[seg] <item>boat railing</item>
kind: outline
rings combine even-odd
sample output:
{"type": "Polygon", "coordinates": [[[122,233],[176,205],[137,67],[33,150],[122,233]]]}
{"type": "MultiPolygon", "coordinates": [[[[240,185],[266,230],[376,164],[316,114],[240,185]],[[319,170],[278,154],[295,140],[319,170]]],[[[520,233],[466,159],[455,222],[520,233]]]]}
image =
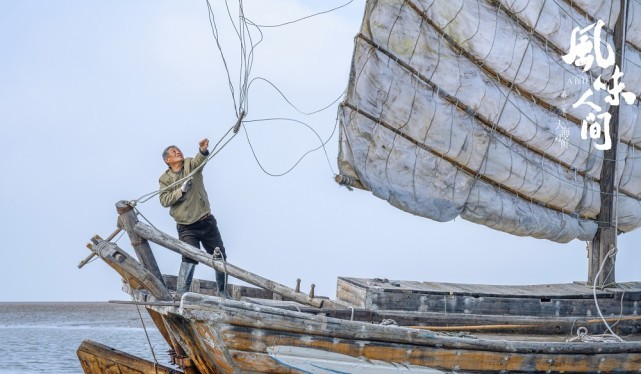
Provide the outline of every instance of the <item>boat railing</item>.
{"type": "Polygon", "coordinates": [[[157,299],[162,301],[171,300],[172,296],[165,284],[149,242],[151,242],[238,279],[299,303],[317,308],[330,307],[333,302],[325,298],[315,297],[312,293],[306,294],[248,271],[228,262],[223,259],[215,258],[205,252],[138,220],[134,207],[129,201],[119,201],[116,206],[119,215],[118,222],[118,229],[105,240],[95,235],[88,246],[93,253],[78,266],[82,267],[94,255],[98,256],[123,276],[128,283],[135,288],[142,287],[146,289],[157,299]],[[137,258],[133,257],[114,243],[109,241],[121,230],[125,230],[129,237],[137,258]]]}

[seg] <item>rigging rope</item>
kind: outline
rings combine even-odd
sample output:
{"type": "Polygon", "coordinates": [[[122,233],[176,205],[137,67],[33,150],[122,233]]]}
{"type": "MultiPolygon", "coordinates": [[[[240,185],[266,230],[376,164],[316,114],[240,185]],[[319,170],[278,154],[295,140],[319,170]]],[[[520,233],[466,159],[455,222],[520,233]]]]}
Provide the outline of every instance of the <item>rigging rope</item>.
{"type": "MultiPolygon", "coordinates": [[[[238,99],[235,91],[226,57],[220,42],[219,33],[214,12],[209,0],[206,0],[210,27],[223,63],[236,115],[238,119],[236,124],[220,139],[204,162],[190,174],[166,187],[150,192],[130,201],[132,206],[145,202],[165,191],[176,186],[189,178],[202,168],[231,141],[238,131],[248,111],[248,94],[250,86],[254,81],[259,80],[266,82],[272,86],[285,100],[289,104],[301,114],[309,115],[318,113],[328,108],[337,102],[343,94],[331,103],[323,108],[307,113],[300,111],[282,92],[278,87],[265,78],[259,77],[249,80],[253,66],[254,50],[263,40],[263,34],[259,27],[275,27],[283,25],[262,26],[255,24],[245,17],[243,2],[239,0],[238,19],[238,26],[234,21],[227,0],[225,2],[227,13],[233,26],[240,43],[241,60],[239,72],[240,77],[238,99]],[[250,26],[255,28],[260,33],[260,39],[256,42],[252,39],[250,26]],[[225,142],[225,138],[229,136],[232,129],[233,133],[225,142]],[[224,141],[219,150],[218,146],[224,141]],[[249,43],[250,49],[246,48],[249,43]]],[[[270,176],[281,176],[288,173],[299,164],[302,159],[310,153],[323,148],[331,170],[334,174],[325,146],[334,135],[336,128],[336,123],[329,138],[324,142],[318,133],[304,122],[288,118],[274,118],[270,119],[255,119],[247,122],[255,122],[277,120],[292,121],[302,124],[311,130],[319,139],[322,145],[306,152],[290,169],[283,173],[277,174],[267,172],[258,159],[245,128],[245,133],[254,157],[261,169],[270,176]]],[[[321,12],[287,23],[288,24],[339,9],[351,3],[351,0],[345,4],[327,11],[321,12]]]]}
{"type": "Polygon", "coordinates": [[[249,145],[256,162],[263,172],[269,176],[276,177],[284,176],[290,172],[309,154],[317,150],[322,148],[328,163],[330,169],[334,174],[334,171],[325,146],[331,139],[336,131],[338,119],[335,121],[335,125],[333,130],[329,137],[324,141],[317,132],[312,127],[305,123],[294,119],[284,118],[268,118],[262,119],[245,121],[246,123],[262,121],[273,121],[277,120],[295,122],[301,124],[309,129],[314,133],[319,140],[321,144],[317,147],[307,151],[287,170],[281,173],[271,173],[265,169],[259,159],[251,142],[246,126],[243,127],[249,145]]]}
{"type": "Polygon", "coordinates": [[[253,23],[251,24],[258,27],[262,27],[269,28],[279,27],[292,24],[307,19],[320,15],[332,12],[344,7],[348,5],[354,1],[355,0],[349,0],[349,1],[341,5],[331,9],[324,11],[319,12],[303,17],[290,21],[285,22],[283,23],[271,25],[261,25],[253,23]]]}
{"type": "MultiPolygon", "coordinates": [[[[304,112],[297,108],[283,93],[277,86],[267,79],[260,77],[256,77],[250,80],[256,48],[263,40],[262,27],[278,27],[301,21],[319,15],[331,12],[349,5],[353,0],[349,1],[342,5],[326,11],[320,12],[295,20],[276,25],[261,25],[253,22],[246,17],[242,0],[238,2],[238,20],[235,20],[227,0],[224,2],[227,14],[239,43],[240,59],[238,94],[234,89],[228,63],[220,41],[218,27],[214,11],[210,2],[206,0],[211,28],[219,52],[222,58],[236,113],[249,112],[249,91],[253,83],[257,81],[262,81],[267,83],[278,92],[289,105],[302,115],[311,115],[321,112],[335,104],[342,97],[343,93],[328,105],[320,109],[309,112],[304,112]],[[260,37],[255,40],[252,36],[252,31],[258,32],[260,37]]],[[[276,121],[274,120],[295,122],[302,124],[313,132],[320,141],[320,145],[304,153],[293,166],[283,173],[273,173],[266,170],[261,163],[255,151],[246,128],[244,128],[247,140],[255,160],[262,171],[271,176],[283,176],[292,170],[310,153],[323,148],[332,174],[335,174],[327,153],[325,146],[333,136],[337,127],[336,122],[332,132],[327,140],[323,141],[318,133],[306,123],[292,118],[270,118],[266,119],[253,119],[247,122],[276,121]]]]}
{"type": "Polygon", "coordinates": [[[605,334],[608,336],[621,342],[624,341],[618,335],[614,333],[612,329],[604,317],[600,309],[597,298],[596,293],[597,283],[599,279],[601,273],[605,264],[611,257],[615,256],[617,251],[616,247],[613,247],[606,255],[601,263],[600,267],[595,277],[593,285],[593,297],[595,302],[595,306],[600,318],[605,325],[610,334],[605,334]]]}
{"type": "Polygon", "coordinates": [[[141,322],[148,342],[150,350],[152,354],[154,361],[154,367],[156,374],[157,372],[157,367],[158,363],[152,344],[143,319],[139,309],[139,306],[136,302],[136,308],[141,322]]]}

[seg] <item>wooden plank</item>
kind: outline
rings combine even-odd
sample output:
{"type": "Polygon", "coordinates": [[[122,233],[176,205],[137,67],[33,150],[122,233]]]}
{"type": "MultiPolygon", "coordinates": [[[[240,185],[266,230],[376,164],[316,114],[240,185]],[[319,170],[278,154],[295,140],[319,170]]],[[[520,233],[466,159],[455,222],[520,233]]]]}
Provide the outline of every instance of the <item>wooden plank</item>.
{"type": "Polygon", "coordinates": [[[143,374],[150,373],[168,374],[175,373],[181,373],[181,371],[162,365],[154,363],[127,353],[90,340],[84,340],[76,351],[85,373],[90,374],[115,373],[139,373],[143,374]]]}
{"type": "MultiPolygon", "coordinates": [[[[358,307],[379,310],[398,310],[427,312],[487,314],[491,313],[516,315],[520,313],[531,316],[539,315],[552,316],[594,316],[598,314],[594,305],[592,288],[579,283],[532,285],[485,285],[427,282],[422,282],[420,287],[416,282],[397,281],[383,282],[359,278],[348,278],[342,277],[338,279],[337,298],[358,307]]],[[[596,291],[600,307],[605,310],[604,315],[619,315],[623,309],[623,315],[640,313],[638,300],[641,301],[641,290],[637,281],[619,287],[596,291]]]]}
{"type": "MultiPolygon", "coordinates": [[[[563,284],[519,285],[500,285],[470,284],[439,282],[389,281],[392,283],[385,283],[375,282],[370,279],[340,277],[339,282],[350,284],[356,287],[368,290],[373,289],[381,289],[386,292],[413,293],[425,293],[447,295],[454,294],[472,296],[501,296],[520,297],[543,298],[592,298],[592,287],[573,283],[563,284]],[[399,288],[392,284],[401,284],[399,288]]],[[[611,296],[611,292],[599,290],[597,290],[597,296],[611,296]]]]}
{"type": "MultiPolygon", "coordinates": [[[[542,316],[596,316],[598,313],[593,299],[553,299],[494,297],[483,297],[463,296],[386,293],[372,294],[365,307],[377,310],[398,310],[428,312],[486,314],[542,316]]],[[[622,311],[620,299],[608,298],[610,299],[599,299],[599,305],[605,316],[622,314],[629,315],[639,311],[638,303],[630,302],[624,302],[622,311]]]]}
{"type": "Polygon", "coordinates": [[[339,277],[337,281],[337,299],[360,307],[365,307],[365,301],[367,294],[367,290],[364,288],[352,282],[345,278],[339,277]]]}
{"type": "MultiPolygon", "coordinates": [[[[352,309],[341,309],[329,308],[319,309],[306,306],[293,302],[282,302],[271,300],[245,298],[242,300],[262,305],[306,313],[322,314],[328,317],[380,324],[383,320],[392,319],[400,326],[426,326],[435,331],[441,331],[445,327],[452,331],[489,331],[537,334],[542,335],[562,334],[566,336],[574,336],[579,327],[586,327],[589,334],[602,334],[608,332],[599,317],[558,317],[554,316],[542,317],[538,316],[506,315],[452,313],[454,312],[442,313],[430,312],[373,310],[356,307],[352,309]],[[474,326],[484,326],[479,328],[474,326]]],[[[611,324],[615,324],[613,328],[618,335],[629,335],[641,333],[641,316],[637,315],[618,317],[609,317],[605,319],[611,324]]]]}
{"type": "Polygon", "coordinates": [[[114,244],[94,237],[92,239],[93,245],[93,249],[107,264],[119,273],[132,288],[137,289],[142,287],[148,291],[157,299],[163,301],[171,301],[172,297],[162,281],[145,268],[126,252],[114,244]]]}
{"type": "Polygon", "coordinates": [[[590,373],[600,370],[607,372],[619,370],[636,371],[641,367],[641,358],[639,354],[622,353],[618,354],[588,354],[558,353],[534,351],[530,352],[501,352],[460,347],[448,349],[437,345],[427,346],[389,342],[377,342],[366,338],[360,339],[339,339],[329,336],[320,336],[310,333],[300,335],[261,327],[258,331],[250,328],[235,326],[231,328],[225,326],[220,333],[221,343],[231,351],[263,352],[269,347],[281,345],[316,349],[344,354],[354,357],[359,357],[393,363],[408,364],[450,371],[485,371],[498,372],[502,371],[539,373],[549,371],[559,372],[590,373]]]}
{"type": "Polygon", "coordinates": [[[535,352],[561,354],[593,354],[598,347],[600,353],[623,353],[636,352],[641,356],[641,342],[637,341],[623,344],[549,343],[542,344],[538,342],[518,341],[494,341],[438,335],[430,332],[394,326],[384,326],[348,321],[251,304],[187,293],[183,299],[183,307],[180,312],[187,318],[202,318],[204,311],[209,310],[212,314],[213,324],[223,323],[251,328],[265,328],[299,334],[313,334],[335,338],[365,339],[371,341],[404,343],[466,349],[499,351],[504,352],[535,352]]]}
{"type": "Polygon", "coordinates": [[[134,228],[135,232],[144,238],[187,257],[211,267],[219,271],[225,272],[234,277],[256,286],[266,289],[298,302],[308,305],[319,307],[330,305],[331,301],[321,298],[311,298],[306,294],[297,292],[293,289],[240,268],[230,263],[217,260],[213,260],[212,256],[192,246],[151,227],[141,222],[137,222],[134,228]]]}

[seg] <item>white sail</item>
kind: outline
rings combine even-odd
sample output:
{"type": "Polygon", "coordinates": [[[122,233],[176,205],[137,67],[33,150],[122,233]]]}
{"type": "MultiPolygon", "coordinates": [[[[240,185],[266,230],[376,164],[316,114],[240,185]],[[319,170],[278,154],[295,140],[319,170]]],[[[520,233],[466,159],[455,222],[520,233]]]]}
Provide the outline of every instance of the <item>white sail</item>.
{"type": "MultiPolygon", "coordinates": [[[[346,99],[341,108],[341,135],[339,165],[342,174],[355,179],[377,196],[406,211],[438,221],[446,221],[459,217],[513,234],[567,242],[573,239],[590,240],[597,231],[596,217],[601,207],[599,182],[604,152],[595,148],[595,142],[581,138],[581,120],[592,110],[588,105],[572,107],[591,86],[598,75],[607,80],[614,73],[614,66],[603,69],[595,65],[585,73],[583,67],[564,63],[562,56],[568,52],[573,27],[585,28],[592,22],[586,10],[602,17],[604,5],[596,9],[586,8],[592,2],[534,1],[470,1],[381,0],[368,2],[361,32],[356,39],[350,83],[346,99]],[[565,130],[565,142],[559,141],[559,130],[565,130]]],[[[617,175],[617,228],[628,232],[641,224],[641,118],[637,101],[632,105],[620,105],[617,175]]],[[[628,93],[641,94],[641,54],[639,48],[641,28],[630,23],[622,80],[628,93]]],[[[601,89],[590,99],[601,103],[609,93],[601,89]]],[[[604,36],[616,19],[615,15],[605,18],[604,36]]],[[[641,4],[633,0],[629,14],[641,13],[641,4]]],[[[607,46],[610,36],[601,42],[607,46]]]]}

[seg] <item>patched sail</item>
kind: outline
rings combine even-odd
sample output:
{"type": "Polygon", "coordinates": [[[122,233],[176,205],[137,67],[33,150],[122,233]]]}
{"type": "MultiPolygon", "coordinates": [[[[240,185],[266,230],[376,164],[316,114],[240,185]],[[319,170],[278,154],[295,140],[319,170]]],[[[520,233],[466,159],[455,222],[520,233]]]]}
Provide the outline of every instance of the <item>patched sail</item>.
{"type": "MultiPolygon", "coordinates": [[[[601,202],[599,181],[604,154],[596,145],[600,143],[582,134],[582,121],[595,109],[588,105],[575,105],[590,90],[594,91],[590,99],[607,111],[604,100],[611,94],[593,87],[599,76],[606,81],[615,73],[615,66],[604,68],[594,64],[589,69],[563,61],[570,48],[574,28],[585,29],[603,19],[602,53],[612,44],[612,29],[618,15],[618,1],[604,2],[597,7],[592,1],[547,1],[481,0],[477,1],[371,0],[367,5],[361,31],[356,40],[348,92],[340,111],[340,152],[338,161],[341,174],[357,181],[375,195],[406,211],[438,221],[449,221],[458,216],[511,234],[567,242],[573,239],[590,240],[596,233],[601,202]]],[[[641,226],[641,120],[638,97],[641,92],[641,25],[628,21],[622,83],[635,99],[633,105],[620,102],[616,206],[618,231],[629,231],[641,226]]],[[[631,0],[628,19],[641,15],[641,3],[631,0]]]]}

